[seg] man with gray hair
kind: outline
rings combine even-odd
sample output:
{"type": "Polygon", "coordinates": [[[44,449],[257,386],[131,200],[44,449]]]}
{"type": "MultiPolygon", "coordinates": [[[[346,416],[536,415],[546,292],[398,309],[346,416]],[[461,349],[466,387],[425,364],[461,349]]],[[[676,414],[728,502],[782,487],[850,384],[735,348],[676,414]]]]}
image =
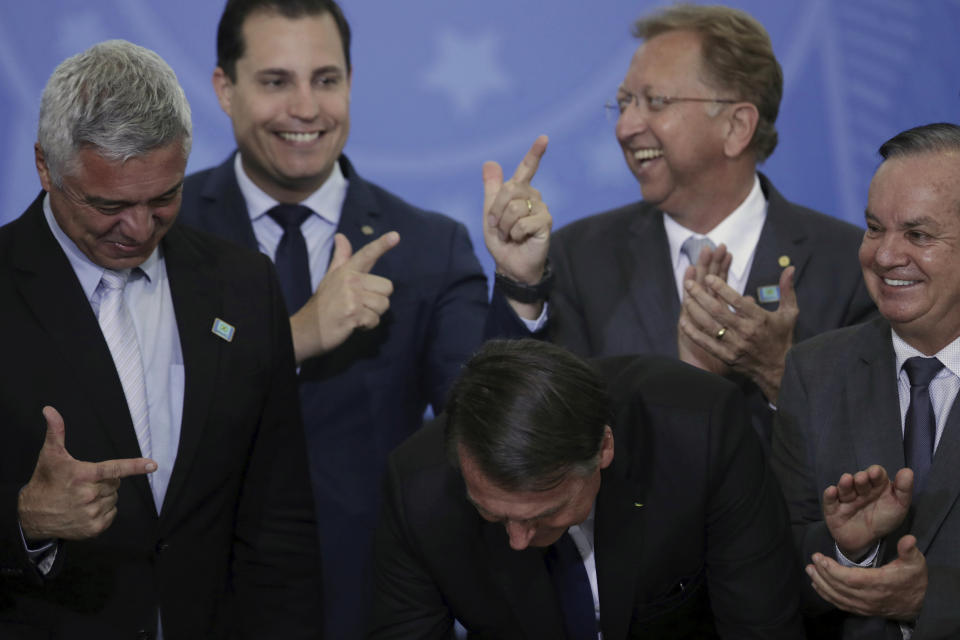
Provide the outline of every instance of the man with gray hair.
{"type": "Polygon", "coordinates": [[[20,218],[0,229],[0,346],[6,365],[0,372],[0,634],[4,638],[318,638],[319,565],[289,329],[277,280],[268,259],[175,225],[191,137],[190,109],[172,69],[155,53],[118,39],[99,44],[59,64],[43,92],[35,159],[43,191],[20,218]]]}
{"type": "Polygon", "coordinates": [[[808,574],[806,597],[813,638],[960,638],[960,475],[960,417],[955,402],[960,380],[960,125],[931,124],[902,132],[879,147],[882,161],[871,182],[865,214],[867,229],[858,253],[866,285],[882,317],[863,325],[827,333],[793,349],[787,358],[771,458],[787,498],[797,544],[808,574]]]}

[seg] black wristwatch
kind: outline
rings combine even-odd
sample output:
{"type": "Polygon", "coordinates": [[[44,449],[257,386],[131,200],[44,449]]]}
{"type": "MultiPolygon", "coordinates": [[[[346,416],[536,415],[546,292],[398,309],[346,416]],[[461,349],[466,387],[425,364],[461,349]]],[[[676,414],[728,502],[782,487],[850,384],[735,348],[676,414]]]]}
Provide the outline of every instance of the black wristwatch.
{"type": "Polygon", "coordinates": [[[499,273],[495,273],[495,284],[507,298],[523,303],[532,303],[545,300],[551,291],[554,279],[553,271],[549,260],[547,260],[541,280],[535,284],[525,284],[509,278],[499,273]]]}

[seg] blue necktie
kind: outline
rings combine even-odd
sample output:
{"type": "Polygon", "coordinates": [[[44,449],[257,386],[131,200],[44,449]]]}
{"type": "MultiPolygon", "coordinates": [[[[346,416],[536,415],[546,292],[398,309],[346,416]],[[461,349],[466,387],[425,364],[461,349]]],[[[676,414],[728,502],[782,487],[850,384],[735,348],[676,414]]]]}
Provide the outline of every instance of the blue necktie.
{"type": "Polygon", "coordinates": [[[704,236],[699,237],[692,235],[683,242],[681,248],[681,252],[688,257],[690,264],[695,266],[697,264],[700,254],[705,247],[709,247],[711,250],[717,247],[708,237],[704,236]]]}
{"type": "Polygon", "coordinates": [[[917,356],[907,359],[903,366],[910,381],[910,404],[906,413],[904,425],[904,449],[906,465],[913,470],[915,491],[921,488],[932,462],[936,432],[936,421],[929,393],[929,384],[944,365],[936,358],[926,358],[917,356]]]}
{"type": "Polygon", "coordinates": [[[306,302],[312,293],[308,253],[305,239],[301,231],[301,224],[313,213],[310,209],[301,205],[279,204],[266,213],[283,228],[284,232],[277,248],[275,263],[288,310],[291,315],[300,309],[306,302]]]}
{"type": "Polygon", "coordinates": [[[598,632],[591,588],[582,557],[569,533],[565,532],[545,553],[545,562],[555,588],[560,604],[568,640],[597,640],[598,632]]]}

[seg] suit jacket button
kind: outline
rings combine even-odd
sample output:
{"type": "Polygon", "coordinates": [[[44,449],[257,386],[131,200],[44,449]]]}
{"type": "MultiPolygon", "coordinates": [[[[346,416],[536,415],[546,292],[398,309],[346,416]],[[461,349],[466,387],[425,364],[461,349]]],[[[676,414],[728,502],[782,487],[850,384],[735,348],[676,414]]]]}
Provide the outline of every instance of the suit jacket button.
{"type": "Polygon", "coordinates": [[[168,549],[169,545],[166,541],[161,540],[156,543],[155,548],[156,553],[159,554],[168,549]]]}

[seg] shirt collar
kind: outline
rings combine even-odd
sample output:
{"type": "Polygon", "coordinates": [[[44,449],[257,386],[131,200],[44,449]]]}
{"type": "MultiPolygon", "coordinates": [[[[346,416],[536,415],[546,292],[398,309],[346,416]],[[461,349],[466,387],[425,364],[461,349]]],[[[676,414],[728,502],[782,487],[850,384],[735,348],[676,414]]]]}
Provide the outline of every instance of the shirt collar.
{"type": "MultiPolygon", "coordinates": [[[[934,355],[943,363],[946,369],[956,376],[960,376],[960,336],[934,355]]],[[[910,345],[891,328],[891,332],[896,361],[896,370],[898,377],[905,361],[914,356],[929,357],[910,345]]],[[[944,375],[945,371],[941,371],[937,376],[944,375]]]]}
{"type": "MultiPolygon", "coordinates": [[[[746,270],[751,262],[767,214],[767,202],[762,190],[759,179],[755,174],[752,188],[743,202],[706,235],[716,245],[725,244],[732,257],[730,272],[736,279],[742,279],[746,270]]],[[[683,242],[692,235],[700,236],[681,225],[664,212],[663,218],[669,244],[672,263],[674,271],[679,267],[683,242]]]]}
{"type": "Polygon", "coordinates": [[[572,532],[579,529],[582,534],[579,539],[587,544],[592,551],[594,547],[595,503],[595,501],[587,518],[583,522],[578,525],[573,525],[567,529],[572,532]]]}
{"type": "MultiPolygon", "coordinates": [[[[335,227],[339,224],[342,207],[346,197],[348,182],[341,169],[339,162],[335,162],[331,173],[323,185],[300,203],[335,227]]],[[[246,202],[251,222],[257,221],[279,202],[261,189],[249,178],[242,166],[241,153],[235,154],[234,169],[240,190],[246,202]]]]}
{"type": "MultiPolygon", "coordinates": [[[[46,221],[54,237],[64,252],[79,281],[87,299],[91,301],[104,272],[105,268],[94,263],[86,256],[60,227],[53,214],[50,202],[50,194],[46,193],[43,200],[43,210],[46,221]]],[[[156,282],[159,275],[161,255],[159,245],[138,268],[150,282],[156,282]]]]}

